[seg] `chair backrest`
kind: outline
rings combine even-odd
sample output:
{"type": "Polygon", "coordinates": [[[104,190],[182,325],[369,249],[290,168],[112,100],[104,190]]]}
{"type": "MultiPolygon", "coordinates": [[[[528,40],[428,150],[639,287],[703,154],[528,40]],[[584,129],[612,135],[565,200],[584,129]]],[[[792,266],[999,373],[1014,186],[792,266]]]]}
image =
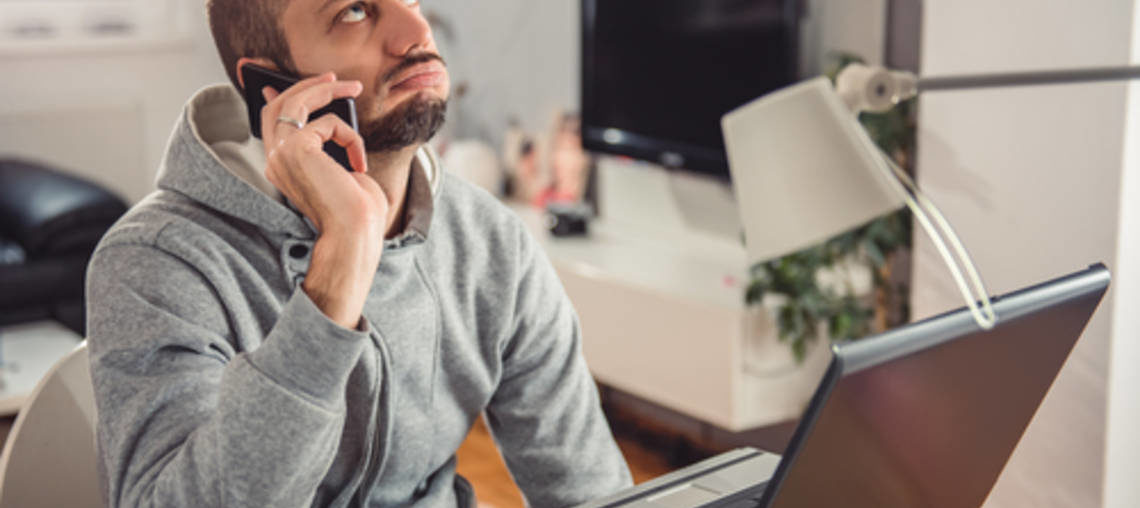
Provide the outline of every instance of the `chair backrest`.
{"type": "Polygon", "coordinates": [[[0,455],[0,508],[33,508],[46,507],[102,508],[103,504],[96,463],[95,434],[96,414],[93,387],[89,370],[87,346],[85,341],[55,365],[35,388],[17,418],[0,455]]]}

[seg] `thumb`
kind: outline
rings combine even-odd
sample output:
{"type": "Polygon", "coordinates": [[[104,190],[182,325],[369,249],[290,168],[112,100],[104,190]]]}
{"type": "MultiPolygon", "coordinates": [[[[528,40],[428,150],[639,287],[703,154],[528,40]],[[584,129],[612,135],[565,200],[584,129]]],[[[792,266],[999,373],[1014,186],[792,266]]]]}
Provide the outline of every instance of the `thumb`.
{"type": "Polygon", "coordinates": [[[383,210],[386,215],[391,204],[386,194],[376,181],[365,173],[354,172],[349,173],[368,194],[383,210]]]}

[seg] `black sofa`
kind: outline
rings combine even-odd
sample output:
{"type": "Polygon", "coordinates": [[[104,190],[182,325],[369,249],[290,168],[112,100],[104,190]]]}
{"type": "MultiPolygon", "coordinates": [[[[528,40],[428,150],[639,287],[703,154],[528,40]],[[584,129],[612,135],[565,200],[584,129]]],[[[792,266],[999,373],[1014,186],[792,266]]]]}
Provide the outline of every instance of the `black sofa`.
{"type": "Polygon", "coordinates": [[[0,159],[0,326],[50,319],[54,319],[81,335],[85,335],[84,283],[88,261],[96,244],[109,228],[128,208],[123,200],[95,184],[40,164],[18,160],[0,159]]]}

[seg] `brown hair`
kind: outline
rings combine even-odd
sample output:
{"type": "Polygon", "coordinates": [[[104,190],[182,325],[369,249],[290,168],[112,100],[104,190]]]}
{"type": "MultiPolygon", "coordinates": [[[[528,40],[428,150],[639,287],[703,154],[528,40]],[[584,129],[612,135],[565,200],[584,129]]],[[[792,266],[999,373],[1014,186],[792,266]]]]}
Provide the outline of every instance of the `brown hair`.
{"type": "Polygon", "coordinates": [[[281,69],[296,75],[290,51],[280,24],[280,16],[289,0],[205,0],[206,11],[210,28],[221,59],[227,74],[234,86],[240,89],[236,65],[241,57],[260,57],[270,59],[281,69]]]}

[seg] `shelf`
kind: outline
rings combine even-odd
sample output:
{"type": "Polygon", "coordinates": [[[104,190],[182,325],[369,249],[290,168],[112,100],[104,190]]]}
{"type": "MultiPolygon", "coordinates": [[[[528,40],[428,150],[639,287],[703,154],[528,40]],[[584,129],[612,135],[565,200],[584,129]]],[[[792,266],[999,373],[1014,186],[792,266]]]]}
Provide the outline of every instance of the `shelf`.
{"type": "Polygon", "coordinates": [[[42,57],[134,53],[147,53],[159,51],[188,51],[194,48],[193,39],[188,35],[158,38],[150,37],[108,37],[41,39],[0,39],[0,58],[37,58],[42,57]]]}
{"type": "Polygon", "coordinates": [[[124,53],[177,50],[193,47],[189,21],[197,21],[197,12],[175,0],[54,0],[47,2],[40,0],[0,0],[0,57],[7,58],[83,55],[102,53],[124,53]]]}

